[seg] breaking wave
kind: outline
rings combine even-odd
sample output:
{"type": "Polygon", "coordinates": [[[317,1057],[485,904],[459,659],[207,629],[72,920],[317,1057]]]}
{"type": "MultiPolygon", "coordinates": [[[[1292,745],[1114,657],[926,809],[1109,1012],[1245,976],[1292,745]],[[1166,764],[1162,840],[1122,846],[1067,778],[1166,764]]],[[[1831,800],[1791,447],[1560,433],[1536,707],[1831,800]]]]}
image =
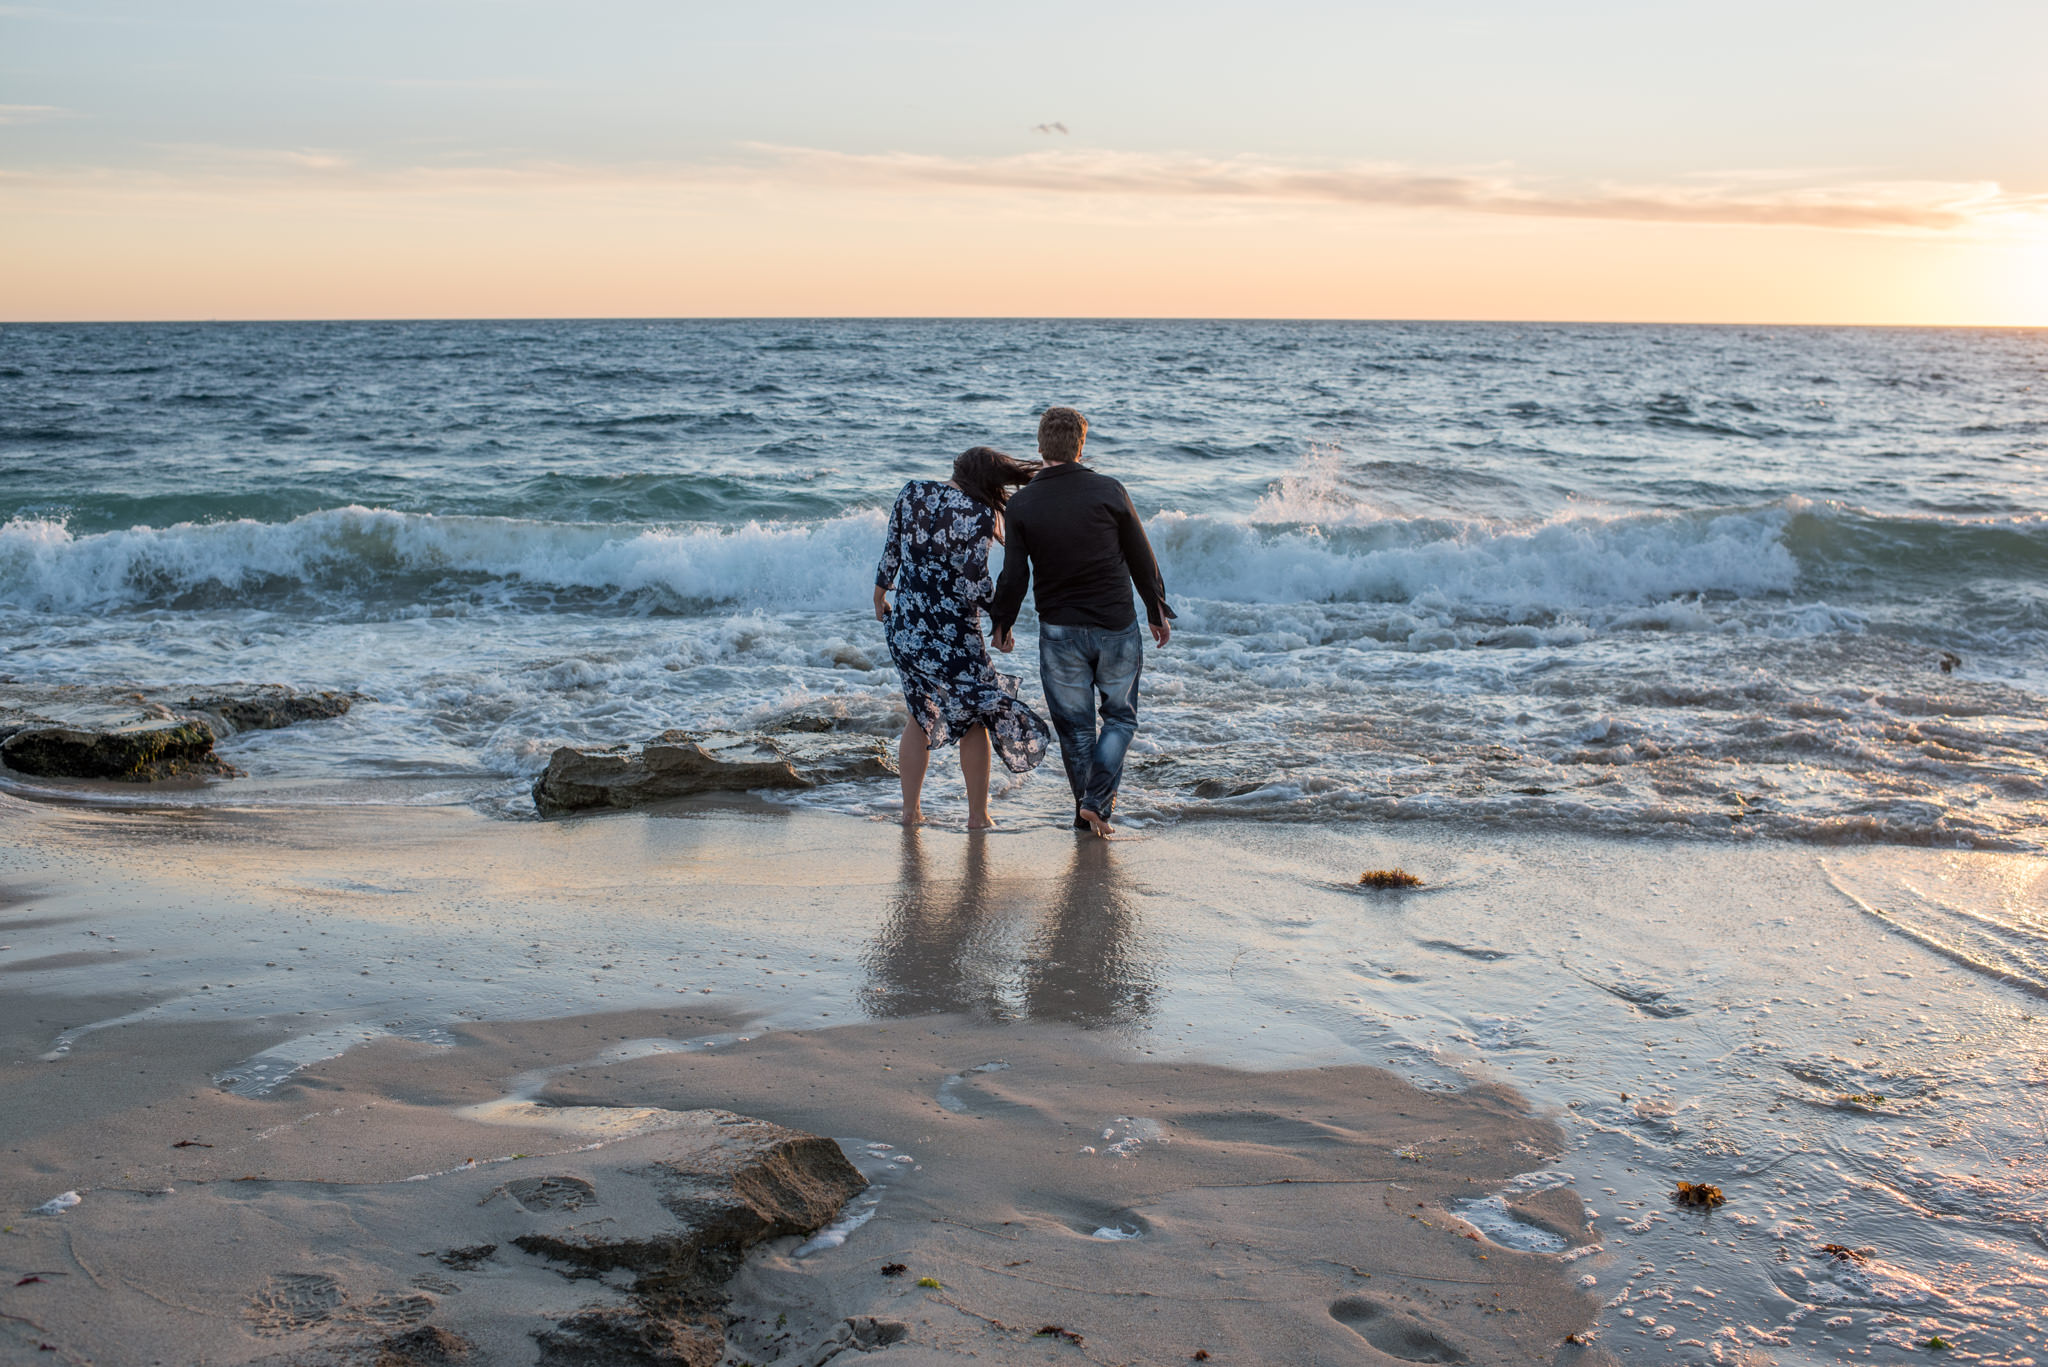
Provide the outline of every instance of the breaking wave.
{"type": "MultiPolygon", "coordinates": [[[[386,610],[395,602],[460,599],[481,605],[543,611],[561,594],[582,608],[607,602],[640,610],[690,611],[709,604],[826,611],[859,609],[865,601],[884,521],[873,509],[818,520],[662,527],[424,514],[348,505],[277,522],[242,520],[76,534],[58,519],[18,518],[0,526],[0,604],[35,612],[250,604],[310,595],[331,611],[386,610]]],[[[1654,606],[1676,600],[1782,597],[1802,588],[1843,586],[1883,565],[1895,574],[2048,577],[2048,525],[2035,521],[1969,523],[1877,518],[1847,510],[1788,503],[1751,509],[1565,516],[1534,523],[1387,517],[1323,525],[1164,512],[1149,524],[1175,596],[1236,603],[1413,602],[1463,618],[1516,621],[1654,606]]],[[[1662,628],[1683,625],[1683,615],[1653,614],[1662,628]]]]}

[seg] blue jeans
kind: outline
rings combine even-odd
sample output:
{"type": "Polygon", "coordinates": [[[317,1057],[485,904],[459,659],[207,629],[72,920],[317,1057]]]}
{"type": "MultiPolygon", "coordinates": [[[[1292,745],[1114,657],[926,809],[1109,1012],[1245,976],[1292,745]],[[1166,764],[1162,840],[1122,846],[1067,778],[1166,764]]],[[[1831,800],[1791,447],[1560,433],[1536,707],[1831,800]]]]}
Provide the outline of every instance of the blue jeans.
{"type": "Polygon", "coordinates": [[[1141,626],[1136,622],[1122,631],[1041,623],[1039,641],[1041,680],[1076,805],[1107,819],[1114,806],[1125,756],[1137,724],[1136,704],[1142,664],[1141,626]]]}

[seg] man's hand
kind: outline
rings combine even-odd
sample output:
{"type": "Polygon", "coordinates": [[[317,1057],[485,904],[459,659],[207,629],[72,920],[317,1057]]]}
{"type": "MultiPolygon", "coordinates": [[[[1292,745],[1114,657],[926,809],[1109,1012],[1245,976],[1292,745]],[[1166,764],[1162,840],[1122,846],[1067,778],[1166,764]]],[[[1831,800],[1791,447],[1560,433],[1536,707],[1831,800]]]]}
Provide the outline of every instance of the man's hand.
{"type": "Polygon", "coordinates": [[[1170,622],[1163,618],[1158,622],[1150,624],[1150,631],[1157,647],[1163,649],[1171,639],[1172,629],[1170,622]]]}
{"type": "Polygon", "coordinates": [[[1002,653],[1011,653],[1014,649],[1015,644],[1013,628],[1005,628],[995,634],[993,641],[995,648],[1002,653]]]}
{"type": "Polygon", "coordinates": [[[875,617],[878,622],[886,622],[890,608],[885,592],[880,586],[875,588],[873,596],[875,617]]]}

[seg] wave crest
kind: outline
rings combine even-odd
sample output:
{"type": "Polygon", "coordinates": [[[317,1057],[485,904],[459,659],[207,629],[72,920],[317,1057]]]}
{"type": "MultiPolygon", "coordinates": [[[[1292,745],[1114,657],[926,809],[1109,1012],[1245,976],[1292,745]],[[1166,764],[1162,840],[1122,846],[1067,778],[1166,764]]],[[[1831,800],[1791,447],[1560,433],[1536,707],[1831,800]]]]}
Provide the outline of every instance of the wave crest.
{"type": "MultiPolygon", "coordinates": [[[[883,515],[868,509],[827,518],[661,526],[398,512],[351,505],[272,522],[248,519],[75,534],[61,521],[23,516],[0,526],[0,605],[39,612],[280,604],[309,598],[331,612],[412,603],[529,610],[607,604],[639,610],[689,611],[706,604],[826,611],[862,609],[883,533],[883,515]]],[[[1466,621],[1525,622],[1595,614],[1610,622],[1679,631],[1712,625],[1698,603],[1854,589],[1857,577],[2004,573],[2022,581],[2048,570],[2048,527],[1877,518],[1850,510],[1790,502],[1759,508],[1685,512],[1575,513],[1536,523],[1378,516],[1321,524],[1279,520],[1277,503],[1242,519],[1164,511],[1148,524],[1173,597],[1230,603],[1394,603],[1466,621]]]]}
{"type": "Polygon", "coordinates": [[[351,506],[308,514],[280,524],[246,520],[74,535],[59,522],[18,518],[0,527],[0,603],[31,610],[72,611],[218,601],[222,597],[260,600],[298,593],[374,606],[412,597],[497,597],[515,606],[521,591],[579,591],[605,598],[651,596],[658,606],[710,602],[820,609],[857,607],[865,600],[884,525],[879,514],[865,511],[821,522],[748,524],[735,528],[660,529],[405,513],[351,506]]]}

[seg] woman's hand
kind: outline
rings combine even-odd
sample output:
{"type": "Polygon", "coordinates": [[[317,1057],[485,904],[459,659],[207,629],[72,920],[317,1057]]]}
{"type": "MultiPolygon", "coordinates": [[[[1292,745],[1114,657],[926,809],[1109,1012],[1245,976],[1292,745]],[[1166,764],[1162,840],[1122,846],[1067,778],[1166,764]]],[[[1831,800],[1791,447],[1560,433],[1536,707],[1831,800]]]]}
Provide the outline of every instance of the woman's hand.
{"type": "Polygon", "coordinates": [[[878,585],[874,590],[873,596],[875,617],[877,621],[886,623],[890,609],[885,590],[878,585]]]}

